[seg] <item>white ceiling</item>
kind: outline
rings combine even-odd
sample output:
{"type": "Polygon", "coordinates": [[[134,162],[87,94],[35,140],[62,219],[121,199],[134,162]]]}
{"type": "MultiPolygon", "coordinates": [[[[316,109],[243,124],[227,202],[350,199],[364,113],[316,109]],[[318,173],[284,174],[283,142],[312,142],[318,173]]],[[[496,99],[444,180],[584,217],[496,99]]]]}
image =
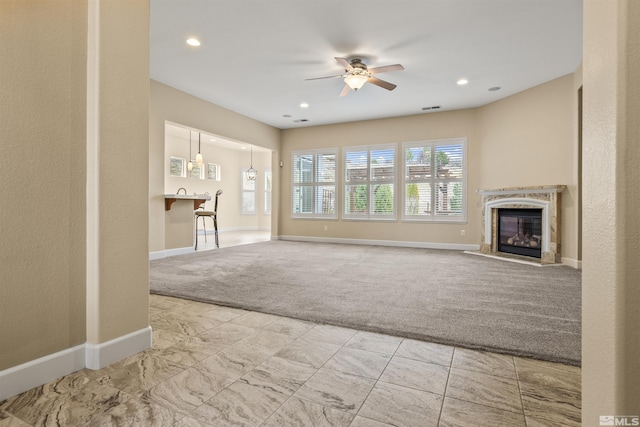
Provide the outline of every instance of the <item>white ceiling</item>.
{"type": "Polygon", "coordinates": [[[575,71],[582,61],[582,0],[205,0],[151,0],[150,78],[280,129],[427,113],[422,108],[440,105],[440,111],[477,107],[575,71]],[[401,63],[406,70],[375,75],[399,86],[392,92],[370,84],[343,97],[338,96],[344,84],[340,78],[308,81],[304,79],[341,74],[344,70],[333,57],[360,57],[370,67],[401,63]],[[185,42],[190,36],[201,40],[201,47],[189,47],[185,42]],[[465,77],[470,83],[459,87],[455,81],[465,77]],[[310,105],[305,110],[299,106],[303,101],[310,105]],[[502,87],[497,91],[487,91],[495,86],[502,87]]]}

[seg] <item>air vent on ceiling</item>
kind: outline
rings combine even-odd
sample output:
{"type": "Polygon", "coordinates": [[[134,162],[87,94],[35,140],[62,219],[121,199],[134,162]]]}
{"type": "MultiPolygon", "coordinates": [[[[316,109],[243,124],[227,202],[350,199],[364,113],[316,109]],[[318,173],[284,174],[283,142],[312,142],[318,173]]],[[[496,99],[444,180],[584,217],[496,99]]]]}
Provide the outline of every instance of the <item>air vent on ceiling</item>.
{"type": "Polygon", "coordinates": [[[298,120],[294,120],[294,123],[306,122],[309,120],[307,119],[296,119],[298,120]]]}
{"type": "Polygon", "coordinates": [[[425,111],[436,110],[442,108],[439,106],[432,106],[430,107],[423,107],[422,110],[425,111]]]}

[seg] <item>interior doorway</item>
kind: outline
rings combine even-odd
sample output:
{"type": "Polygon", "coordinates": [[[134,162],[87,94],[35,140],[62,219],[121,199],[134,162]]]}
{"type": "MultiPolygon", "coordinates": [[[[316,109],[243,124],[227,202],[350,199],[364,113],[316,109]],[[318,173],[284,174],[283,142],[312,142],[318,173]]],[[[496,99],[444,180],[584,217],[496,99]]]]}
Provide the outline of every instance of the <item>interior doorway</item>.
{"type": "MultiPolygon", "coordinates": [[[[270,239],[271,233],[271,221],[272,151],[246,142],[233,140],[207,131],[172,122],[165,122],[165,149],[164,194],[174,194],[180,192],[188,195],[201,194],[210,196],[210,200],[206,201],[200,208],[206,211],[215,211],[215,193],[221,191],[217,208],[218,235],[220,248],[224,247],[270,239]],[[258,172],[249,180],[246,171],[251,167],[258,172]],[[198,153],[201,157],[201,163],[197,163],[198,153]]],[[[188,242],[179,246],[186,246],[198,236],[198,250],[215,249],[215,240],[213,223],[206,217],[204,227],[200,219],[196,225],[190,213],[182,218],[185,225],[175,232],[187,238],[188,242]]],[[[165,232],[171,235],[172,229],[165,232]]]]}

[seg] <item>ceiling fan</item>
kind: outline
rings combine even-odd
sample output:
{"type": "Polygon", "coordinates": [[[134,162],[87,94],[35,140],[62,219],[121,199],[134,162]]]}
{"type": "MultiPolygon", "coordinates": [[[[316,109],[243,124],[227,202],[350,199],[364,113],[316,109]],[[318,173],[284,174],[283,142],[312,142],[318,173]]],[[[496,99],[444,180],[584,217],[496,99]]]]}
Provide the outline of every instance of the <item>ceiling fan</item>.
{"type": "Polygon", "coordinates": [[[364,64],[360,58],[354,58],[349,61],[345,58],[335,57],[336,61],[345,67],[345,73],[338,75],[306,79],[307,80],[313,80],[331,78],[343,78],[346,83],[339,96],[345,96],[352,88],[355,92],[368,82],[391,91],[397,87],[396,85],[372,76],[375,74],[386,72],[405,70],[403,66],[398,64],[369,68],[364,64]]]}

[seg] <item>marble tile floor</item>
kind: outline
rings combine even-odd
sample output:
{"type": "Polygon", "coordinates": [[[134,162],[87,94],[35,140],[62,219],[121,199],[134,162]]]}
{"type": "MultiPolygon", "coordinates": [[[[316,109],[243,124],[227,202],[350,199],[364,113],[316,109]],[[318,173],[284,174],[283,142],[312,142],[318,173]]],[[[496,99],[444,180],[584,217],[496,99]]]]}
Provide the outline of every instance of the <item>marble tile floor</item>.
{"type": "Polygon", "coordinates": [[[0,402],[0,426],[200,426],[225,427],[230,426],[299,427],[316,426],[385,427],[392,426],[580,426],[581,373],[579,368],[559,364],[441,345],[173,298],[150,295],[150,316],[154,339],[153,348],[97,371],[83,370],[0,402]]]}

